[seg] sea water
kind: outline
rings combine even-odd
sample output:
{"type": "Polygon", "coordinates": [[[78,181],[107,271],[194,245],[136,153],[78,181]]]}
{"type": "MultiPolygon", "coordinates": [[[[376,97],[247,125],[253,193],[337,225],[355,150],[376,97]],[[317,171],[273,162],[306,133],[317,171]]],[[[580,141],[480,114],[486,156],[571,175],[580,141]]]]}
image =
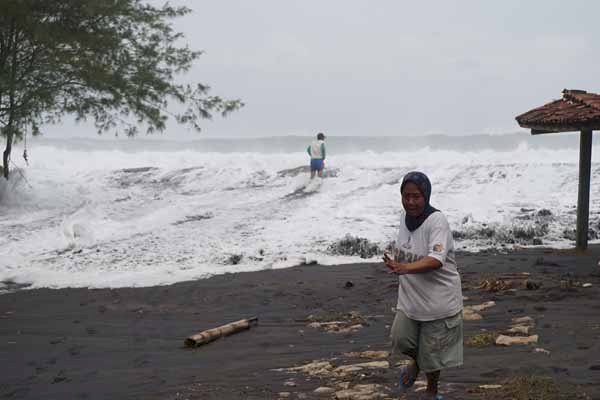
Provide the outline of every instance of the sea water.
{"type": "MultiPolygon", "coordinates": [[[[313,138],[293,137],[234,139],[173,140],[163,136],[156,139],[99,140],[94,138],[64,139],[41,138],[28,142],[29,166],[19,157],[19,146],[12,152],[16,167],[9,181],[0,180],[0,282],[6,287],[22,284],[31,287],[102,287],[147,286],[208,277],[214,274],[285,267],[312,262],[327,264],[365,261],[362,257],[334,250],[344,238],[360,238],[382,249],[392,240],[400,220],[400,181],[406,172],[419,169],[428,175],[433,183],[432,204],[448,216],[458,250],[509,249],[515,246],[573,246],[578,186],[578,138],[576,134],[546,135],[511,134],[507,135],[392,137],[328,137],[325,178],[310,182],[306,147],[313,138]]],[[[600,149],[594,141],[590,207],[590,239],[594,243],[600,231],[600,149]]],[[[367,260],[379,260],[379,255],[369,254],[367,260]]]]}

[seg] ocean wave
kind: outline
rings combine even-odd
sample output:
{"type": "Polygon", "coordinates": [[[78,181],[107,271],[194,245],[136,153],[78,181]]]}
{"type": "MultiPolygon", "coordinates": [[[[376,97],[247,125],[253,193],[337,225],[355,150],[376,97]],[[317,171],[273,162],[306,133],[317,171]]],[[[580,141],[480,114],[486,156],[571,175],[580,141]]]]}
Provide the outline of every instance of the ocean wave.
{"type": "MultiPolygon", "coordinates": [[[[93,287],[145,286],[195,279],[221,273],[285,267],[308,262],[335,263],[376,259],[395,235],[401,209],[399,186],[405,172],[422,169],[433,181],[432,203],[446,214],[453,231],[457,249],[505,248],[516,245],[565,247],[573,244],[577,195],[578,151],[571,148],[537,148],[524,143],[509,151],[481,148],[477,150],[438,149],[434,146],[415,148],[411,145],[395,151],[387,139],[371,139],[382,151],[329,152],[325,180],[310,182],[307,156],[303,149],[286,153],[197,151],[191,146],[180,148],[178,143],[151,150],[142,146],[135,151],[111,148],[67,147],[40,141],[30,146],[30,166],[21,170],[28,183],[11,179],[0,198],[0,280],[38,287],[88,286],[93,287]],[[339,246],[348,236],[365,240],[363,247],[339,246]]],[[[592,183],[590,209],[590,240],[597,240],[600,226],[599,186],[592,183]]],[[[599,152],[593,153],[592,182],[600,178],[599,152]]]]}

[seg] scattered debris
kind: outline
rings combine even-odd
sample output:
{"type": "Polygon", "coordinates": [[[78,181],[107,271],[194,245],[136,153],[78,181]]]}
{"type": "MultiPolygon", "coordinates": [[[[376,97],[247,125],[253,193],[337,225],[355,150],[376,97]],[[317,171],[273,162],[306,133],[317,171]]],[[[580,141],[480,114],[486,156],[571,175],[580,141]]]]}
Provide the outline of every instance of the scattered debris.
{"type": "Polygon", "coordinates": [[[355,237],[347,234],[344,238],[328,246],[328,252],[334,255],[359,256],[362,258],[371,258],[382,254],[383,252],[381,248],[376,244],[371,242],[367,238],[355,237]]]}
{"type": "Polygon", "coordinates": [[[414,390],[415,392],[419,392],[423,391],[427,389],[427,381],[423,380],[418,380],[414,382],[414,390]]]}
{"type": "Polygon", "coordinates": [[[243,257],[241,254],[232,254],[227,260],[227,264],[232,265],[236,265],[240,263],[243,257]]]}
{"type": "Polygon", "coordinates": [[[534,290],[541,288],[541,282],[532,281],[530,278],[530,273],[526,272],[522,272],[520,273],[503,274],[495,279],[488,279],[481,282],[477,289],[492,292],[523,289],[534,290]]]}
{"type": "Polygon", "coordinates": [[[486,390],[490,390],[499,389],[503,387],[502,385],[496,384],[481,384],[483,385],[479,385],[478,388],[486,390]]]}
{"type": "Polygon", "coordinates": [[[482,347],[491,346],[495,344],[498,333],[485,331],[477,334],[473,336],[466,338],[465,343],[466,346],[475,347],[482,347]]]}
{"type": "Polygon", "coordinates": [[[367,400],[382,399],[389,396],[385,387],[381,385],[375,384],[368,384],[364,385],[356,385],[351,388],[344,390],[338,391],[335,393],[336,399],[341,400],[367,400]]]}
{"type": "Polygon", "coordinates": [[[480,320],[483,318],[479,313],[480,312],[496,305],[495,301],[490,301],[477,305],[472,305],[463,307],[463,319],[467,321],[480,320]]]}
{"type": "Polygon", "coordinates": [[[497,383],[502,385],[501,390],[497,392],[484,389],[478,387],[475,392],[483,394],[481,398],[498,400],[503,399],[517,399],[522,400],[526,399],[547,400],[573,400],[575,399],[588,400],[592,399],[582,390],[583,388],[570,384],[563,379],[556,379],[551,377],[537,376],[515,376],[502,380],[497,383]]]}
{"type": "Polygon", "coordinates": [[[351,313],[334,315],[327,317],[323,317],[312,315],[307,316],[307,321],[311,321],[308,326],[315,329],[323,329],[324,331],[338,333],[353,333],[362,328],[369,323],[356,311],[349,312],[351,313]],[[336,318],[333,320],[327,320],[330,318],[336,318]]]}
{"type": "Polygon", "coordinates": [[[531,317],[527,316],[523,316],[525,317],[518,317],[512,318],[512,323],[518,325],[527,325],[532,327],[535,325],[534,321],[531,317]]]}
{"type": "Polygon", "coordinates": [[[478,305],[468,306],[471,310],[478,312],[485,310],[492,307],[496,305],[497,304],[493,301],[489,301],[478,305]]]}
{"type": "Polygon", "coordinates": [[[473,311],[472,309],[465,307],[463,310],[463,318],[466,322],[467,321],[481,320],[483,317],[479,314],[473,311]]]}
{"type": "Polygon", "coordinates": [[[527,325],[517,325],[512,327],[507,331],[508,333],[517,334],[528,335],[530,330],[531,326],[527,325]]]}
{"type": "Polygon", "coordinates": [[[315,361],[301,366],[295,367],[279,369],[281,370],[291,372],[298,372],[306,374],[310,376],[326,376],[330,375],[334,367],[332,363],[328,361],[315,361]]]}
{"type": "Polygon", "coordinates": [[[215,340],[221,337],[226,336],[245,330],[249,329],[252,324],[257,323],[258,319],[257,317],[251,317],[251,318],[239,320],[219,327],[203,331],[197,334],[190,336],[184,340],[184,345],[187,347],[197,347],[215,340]]]}
{"type": "Polygon", "coordinates": [[[333,372],[339,374],[344,375],[350,372],[355,372],[364,369],[388,369],[390,366],[388,361],[373,361],[369,362],[363,363],[344,365],[335,368],[333,372]]]}
{"type": "Polygon", "coordinates": [[[538,342],[539,337],[538,335],[524,336],[513,336],[499,335],[496,340],[495,344],[499,346],[508,346],[525,344],[534,344],[538,342]]]}
{"type": "Polygon", "coordinates": [[[330,387],[326,387],[322,386],[323,387],[318,387],[318,388],[314,390],[314,393],[318,395],[323,396],[329,395],[335,392],[335,389],[330,387]]]}
{"type": "Polygon", "coordinates": [[[592,287],[592,284],[590,283],[585,283],[581,286],[584,288],[587,288],[592,287]]]}
{"type": "Polygon", "coordinates": [[[354,352],[344,353],[344,356],[354,358],[380,359],[385,359],[389,357],[390,353],[387,351],[366,351],[362,352],[354,352]]]}
{"type": "Polygon", "coordinates": [[[533,351],[533,352],[538,353],[542,353],[548,355],[550,355],[550,351],[547,350],[542,348],[535,348],[533,351]]]}

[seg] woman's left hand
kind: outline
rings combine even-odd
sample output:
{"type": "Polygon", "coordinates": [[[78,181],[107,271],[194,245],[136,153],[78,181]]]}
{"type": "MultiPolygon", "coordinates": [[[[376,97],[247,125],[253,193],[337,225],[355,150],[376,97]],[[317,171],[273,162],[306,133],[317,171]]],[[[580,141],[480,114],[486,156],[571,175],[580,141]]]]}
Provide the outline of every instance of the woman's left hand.
{"type": "Polygon", "coordinates": [[[400,274],[405,274],[406,272],[406,265],[395,261],[386,253],[384,253],[383,260],[385,264],[393,273],[400,274]]]}

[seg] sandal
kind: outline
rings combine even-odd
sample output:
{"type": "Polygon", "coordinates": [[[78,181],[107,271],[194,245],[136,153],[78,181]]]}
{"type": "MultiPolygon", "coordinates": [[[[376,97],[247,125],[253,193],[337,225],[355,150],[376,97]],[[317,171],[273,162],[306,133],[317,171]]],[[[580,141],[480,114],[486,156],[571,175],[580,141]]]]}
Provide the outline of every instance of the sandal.
{"type": "MultiPolygon", "coordinates": [[[[400,371],[399,390],[401,394],[406,392],[407,390],[413,386],[416,380],[416,377],[414,377],[410,378],[409,373],[409,366],[407,365],[403,365],[400,369],[400,371]],[[408,377],[408,383],[405,383],[405,378],[408,377]]],[[[434,400],[438,400],[437,398],[434,400]]]]}

